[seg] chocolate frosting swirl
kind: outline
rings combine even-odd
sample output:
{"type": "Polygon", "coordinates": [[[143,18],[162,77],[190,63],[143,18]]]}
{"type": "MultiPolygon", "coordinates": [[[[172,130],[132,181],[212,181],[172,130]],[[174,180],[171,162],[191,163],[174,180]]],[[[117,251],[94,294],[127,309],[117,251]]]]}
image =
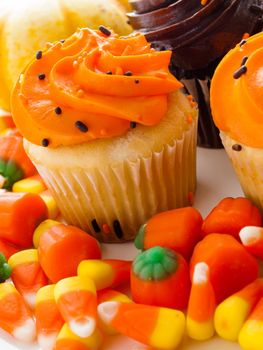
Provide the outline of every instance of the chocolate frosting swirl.
{"type": "Polygon", "coordinates": [[[201,5],[201,0],[151,0],[147,1],[143,0],[131,0],[134,12],[128,14],[131,23],[134,28],[146,35],[147,40],[153,43],[153,46],[161,50],[168,49],[173,50],[173,62],[175,66],[185,70],[196,70],[205,68],[211,63],[224,55],[242,39],[244,33],[254,34],[254,33],[262,30],[263,0],[209,0],[206,5],[201,5]]]}

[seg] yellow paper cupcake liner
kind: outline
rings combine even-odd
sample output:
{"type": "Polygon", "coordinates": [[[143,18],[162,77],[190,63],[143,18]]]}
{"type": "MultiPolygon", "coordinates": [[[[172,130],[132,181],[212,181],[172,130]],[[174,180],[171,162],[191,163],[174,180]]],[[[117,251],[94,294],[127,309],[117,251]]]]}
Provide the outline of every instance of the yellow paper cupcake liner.
{"type": "Polygon", "coordinates": [[[165,145],[160,152],[152,152],[149,156],[139,158],[135,161],[124,161],[120,165],[101,167],[101,171],[97,169],[91,170],[80,168],[52,169],[35,162],[36,167],[52,193],[65,220],[69,223],[80,227],[93,235],[101,241],[108,242],[121,242],[133,239],[141,225],[155,213],[173,208],[189,205],[189,194],[194,193],[196,185],[196,120],[194,120],[191,127],[184,133],[182,139],[178,140],[174,139],[170,145],[165,145]]]}
{"type": "Polygon", "coordinates": [[[233,165],[235,171],[239,180],[241,186],[246,197],[252,200],[259,208],[263,209],[263,153],[262,149],[253,148],[237,142],[230,137],[225,133],[221,132],[220,135],[221,138],[226,151],[233,165]]]}

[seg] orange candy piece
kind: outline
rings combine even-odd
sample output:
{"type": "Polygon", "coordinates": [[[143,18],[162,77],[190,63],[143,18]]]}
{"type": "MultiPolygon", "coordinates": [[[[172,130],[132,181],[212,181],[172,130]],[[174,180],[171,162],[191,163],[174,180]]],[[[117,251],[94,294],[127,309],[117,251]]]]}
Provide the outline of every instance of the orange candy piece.
{"type": "Polygon", "coordinates": [[[97,259],[101,258],[100,248],[97,240],[85,232],[78,228],[70,225],[58,224],[49,228],[40,236],[38,250],[40,263],[44,271],[50,280],[55,283],[64,278],[74,276],[77,274],[77,269],[80,262],[85,259],[97,259]]]}

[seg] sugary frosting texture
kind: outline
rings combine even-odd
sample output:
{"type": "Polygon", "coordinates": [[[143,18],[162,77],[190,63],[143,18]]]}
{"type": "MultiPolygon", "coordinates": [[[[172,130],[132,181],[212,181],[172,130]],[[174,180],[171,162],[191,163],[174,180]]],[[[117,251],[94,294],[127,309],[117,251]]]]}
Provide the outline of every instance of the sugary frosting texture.
{"type": "Polygon", "coordinates": [[[214,120],[219,129],[230,134],[230,137],[239,142],[248,146],[259,148],[263,147],[263,73],[263,34],[259,33],[238,45],[228,53],[219,65],[212,80],[211,91],[211,104],[214,120]]]}
{"type": "Polygon", "coordinates": [[[38,145],[53,147],[76,144],[99,138],[107,138],[123,134],[137,123],[149,126],[159,123],[166,113],[168,94],[182,86],[171,74],[168,68],[171,55],[170,51],[160,52],[153,50],[142,34],[137,34],[126,37],[119,37],[105,28],[95,31],[86,28],[79,30],[64,42],[51,43],[44,53],[38,52],[35,59],[27,67],[17,83],[12,96],[12,110],[15,122],[20,131],[26,139],[38,145]]]}

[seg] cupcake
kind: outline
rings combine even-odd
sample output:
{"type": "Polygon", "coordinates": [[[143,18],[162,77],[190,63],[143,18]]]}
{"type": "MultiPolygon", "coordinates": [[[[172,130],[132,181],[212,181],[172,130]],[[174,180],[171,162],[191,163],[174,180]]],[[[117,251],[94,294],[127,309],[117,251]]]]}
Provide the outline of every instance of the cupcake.
{"type": "Polygon", "coordinates": [[[171,69],[175,76],[184,83],[187,90],[199,104],[198,142],[200,146],[211,148],[220,148],[222,144],[219,137],[218,131],[214,124],[211,116],[209,95],[211,78],[217,65],[224,55],[240,41],[243,37],[260,31],[262,27],[263,1],[259,0],[190,0],[154,0],[150,1],[136,0],[130,0],[134,12],[127,14],[133,27],[144,34],[148,41],[152,42],[154,47],[160,50],[169,49],[173,51],[171,69]]]}
{"type": "Polygon", "coordinates": [[[58,42],[44,52],[37,52],[36,57],[21,75],[12,95],[12,112],[17,126],[25,139],[25,149],[52,193],[66,221],[91,233],[102,242],[120,242],[133,239],[139,228],[147,219],[157,212],[189,204],[195,189],[196,179],[195,170],[196,148],[197,106],[180,91],[182,85],[169,71],[171,52],[167,51],[162,52],[154,51],[141,33],[121,38],[103,26],[99,31],[81,29],[63,43],[58,42]]]}
{"type": "Polygon", "coordinates": [[[215,72],[211,86],[211,107],[215,123],[220,130],[220,135],[226,151],[233,165],[241,185],[246,196],[250,199],[259,207],[263,209],[263,100],[262,96],[263,88],[263,32],[251,37],[247,40],[244,40],[228,53],[221,62],[215,72]]]}

